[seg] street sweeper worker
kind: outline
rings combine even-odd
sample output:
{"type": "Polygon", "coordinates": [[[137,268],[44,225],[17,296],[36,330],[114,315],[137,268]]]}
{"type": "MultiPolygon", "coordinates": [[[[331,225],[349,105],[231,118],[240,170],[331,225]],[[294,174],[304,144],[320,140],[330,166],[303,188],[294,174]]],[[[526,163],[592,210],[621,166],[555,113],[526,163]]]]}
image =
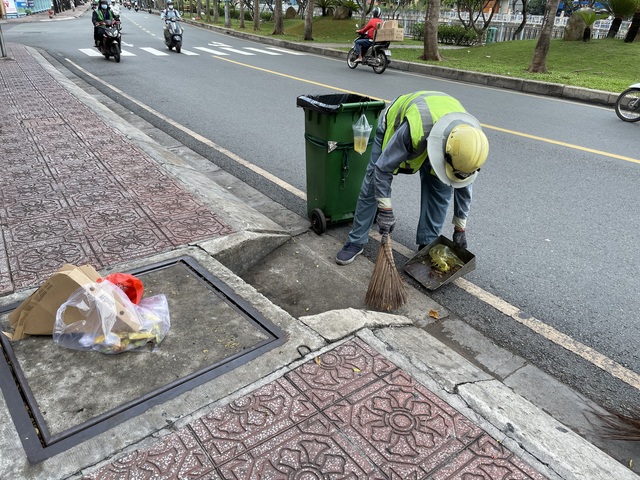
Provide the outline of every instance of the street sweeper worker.
{"type": "Polygon", "coordinates": [[[421,91],[400,96],[392,102],[381,117],[377,130],[357,203],[352,227],[347,241],[335,258],[339,265],[349,265],[363,250],[368,240],[369,232],[375,220],[382,235],[389,234],[396,223],[391,200],[391,186],[394,175],[420,173],[421,190],[420,213],[416,236],[416,242],[420,249],[434,241],[440,234],[452,196],[454,200],[453,221],[454,226],[453,241],[457,248],[467,248],[465,229],[472,198],[472,185],[488,155],[488,141],[477,119],[468,113],[459,101],[443,92],[421,91]]]}

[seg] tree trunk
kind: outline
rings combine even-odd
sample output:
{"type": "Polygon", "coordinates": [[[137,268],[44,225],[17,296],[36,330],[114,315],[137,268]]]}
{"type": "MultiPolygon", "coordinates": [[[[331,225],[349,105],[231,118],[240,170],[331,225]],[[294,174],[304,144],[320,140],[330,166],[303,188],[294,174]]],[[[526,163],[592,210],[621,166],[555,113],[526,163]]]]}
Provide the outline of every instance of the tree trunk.
{"type": "Polygon", "coordinates": [[[440,10],[440,0],[428,0],[427,11],[425,18],[424,45],[424,50],[421,59],[424,60],[441,61],[442,59],[438,49],[438,30],[440,10]]]}
{"type": "Polygon", "coordinates": [[[618,33],[621,26],[622,21],[622,17],[615,17],[611,24],[611,25],[606,38],[615,38],[618,33]]]}
{"type": "Polygon", "coordinates": [[[197,3],[196,7],[197,9],[196,15],[196,19],[199,19],[201,15],[202,9],[202,0],[198,0],[197,3]]]}
{"type": "Polygon", "coordinates": [[[245,29],[245,17],[244,19],[245,13],[245,0],[240,0],[240,23],[239,28],[241,29],[245,29]]]}
{"type": "Polygon", "coordinates": [[[258,0],[254,0],[253,16],[254,18],[253,17],[254,28],[253,26],[254,31],[259,31],[260,29],[260,11],[259,2],[258,0]]]}
{"type": "Polygon", "coordinates": [[[283,11],[282,4],[282,0],[276,0],[275,3],[275,19],[274,17],[275,23],[274,28],[273,35],[283,35],[284,33],[283,11]]]}
{"type": "Polygon", "coordinates": [[[207,23],[211,23],[211,19],[210,12],[211,7],[210,0],[206,0],[206,21],[207,23]]]}
{"type": "Polygon", "coordinates": [[[514,32],[511,39],[513,40],[517,40],[519,34],[521,33],[525,26],[527,21],[527,4],[528,0],[522,0],[523,7],[522,12],[523,17],[522,21],[515,31],[514,32]]]}
{"type": "Polygon", "coordinates": [[[219,21],[219,0],[214,0],[214,18],[213,22],[216,23],[220,22],[219,21]]]}
{"type": "Polygon", "coordinates": [[[546,6],[541,32],[535,48],[532,60],[528,70],[531,73],[547,73],[546,63],[546,59],[550,45],[551,38],[556,14],[558,8],[559,0],[549,0],[546,6]]]}
{"type": "Polygon", "coordinates": [[[305,16],[305,20],[303,40],[312,41],[313,39],[312,35],[313,19],[313,14],[315,6],[315,0],[307,0],[307,6],[305,16]]]}
{"type": "Polygon", "coordinates": [[[624,42],[627,43],[632,43],[637,36],[640,29],[640,10],[635,12],[632,21],[626,36],[625,35],[624,42]]]}

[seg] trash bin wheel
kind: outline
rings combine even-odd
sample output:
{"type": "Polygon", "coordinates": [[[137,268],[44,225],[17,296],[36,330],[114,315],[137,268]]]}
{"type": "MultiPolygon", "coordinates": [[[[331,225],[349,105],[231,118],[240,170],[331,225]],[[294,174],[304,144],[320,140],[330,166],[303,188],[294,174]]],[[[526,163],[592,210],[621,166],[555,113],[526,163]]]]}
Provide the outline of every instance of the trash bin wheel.
{"type": "Polygon", "coordinates": [[[321,235],[326,232],[327,227],[327,223],[326,218],[324,214],[321,209],[314,209],[311,213],[311,225],[313,230],[316,234],[321,235]]]}

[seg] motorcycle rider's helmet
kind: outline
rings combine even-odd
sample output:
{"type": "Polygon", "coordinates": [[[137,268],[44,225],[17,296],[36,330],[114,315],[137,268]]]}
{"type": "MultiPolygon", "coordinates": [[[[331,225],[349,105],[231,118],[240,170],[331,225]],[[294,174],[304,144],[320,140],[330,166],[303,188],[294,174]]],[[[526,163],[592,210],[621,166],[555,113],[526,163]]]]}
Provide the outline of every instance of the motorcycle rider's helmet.
{"type": "Polygon", "coordinates": [[[99,1],[100,5],[100,8],[103,9],[107,9],[109,5],[109,4],[108,0],[101,0],[99,1]]]}
{"type": "Polygon", "coordinates": [[[169,10],[173,10],[174,6],[172,0],[168,0],[166,5],[169,10]]]}
{"type": "Polygon", "coordinates": [[[381,13],[381,11],[379,7],[375,7],[372,12],[373,17],[375,18],[379,18],[381,13]]]}

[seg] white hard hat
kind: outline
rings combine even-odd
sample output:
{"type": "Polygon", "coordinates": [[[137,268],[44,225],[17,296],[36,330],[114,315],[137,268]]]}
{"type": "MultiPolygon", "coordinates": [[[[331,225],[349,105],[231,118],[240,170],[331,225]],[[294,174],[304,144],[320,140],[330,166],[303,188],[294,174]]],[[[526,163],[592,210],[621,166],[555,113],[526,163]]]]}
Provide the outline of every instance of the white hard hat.
{"type": "Polygon", "coordinates": [[[455,188],[465,187],[475,181],[479,169],[486,160],[488,153],[488,142],[477,119],[466,112],[451,112],[437,120],[428,136],[427,143],[428,157],[434,172],[440,181],[455,188]],[[452,146],[455,142],[455,137],[459,134],[463,135],[474,144],[472,149],[467,149],[476,153],[472,163],[461,159],[460,163],[465,165],[460,171],[446,156],[453,156],[452,146]],[[459,128],[462,124],[473,128],[474,131],[464,128],[459,128]],[[473,163],[471,171],[465,167],[473,163]],[[467,135],[471,131],[473,135],[467,135]]]}

